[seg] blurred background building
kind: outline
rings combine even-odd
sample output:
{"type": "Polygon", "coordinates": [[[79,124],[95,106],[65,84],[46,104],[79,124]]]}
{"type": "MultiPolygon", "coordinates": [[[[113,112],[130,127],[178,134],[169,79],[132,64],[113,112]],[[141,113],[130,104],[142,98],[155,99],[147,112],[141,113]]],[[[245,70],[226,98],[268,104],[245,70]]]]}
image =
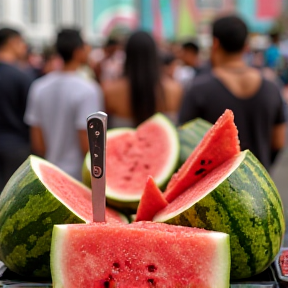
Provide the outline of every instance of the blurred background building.
{"type": "Polygon", "coordinates": [[[155,37],[168,40],[179,40],[196,35],[200,38],[200,42],[206,46],[209,24],[213,16],[233,11],[238,12],[248,23],[252,33],[266,33],[273,25],[275,19],[286,18],[288,0],[172,0],[107,0],[103,1],[93,0],[0,0],[0,23],[5,23],[13,24],[22,29],[32,45],[42,46],[50,43],[55,31],[58,27],[72,24],[81,27],[88,41],[94,44],[101,42],[112,33],[125,33],[139,27],[152,31],[155,37]]]}

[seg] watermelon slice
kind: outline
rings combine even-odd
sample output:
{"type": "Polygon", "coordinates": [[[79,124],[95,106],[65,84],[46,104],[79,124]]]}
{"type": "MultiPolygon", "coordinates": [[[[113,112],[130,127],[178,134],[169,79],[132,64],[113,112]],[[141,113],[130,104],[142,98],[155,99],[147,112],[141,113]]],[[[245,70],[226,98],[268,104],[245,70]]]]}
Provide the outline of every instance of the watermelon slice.
{"type": "Polygon", "coordinates": [[[136,221],[151,221],[157,212],[158,212],[164,208],[168,205],[168,203],[164,197],[160,189],[159,189],[151,176],[149,176],[147,181],[146,184],[144,192],[141,199],[137,210],[136,221]]]}
{"type": "MultiPolygon", "coordinates": [[[[164,187],[171,177],[177,167],[180,151],[178,134],[176,129],[169,119],[162,114],[158,113],[141,124],[137,129],[121,128],[109,130],[107,134],[107,156],[106,165],[107,187],[106,191],[107,203],[112,206],[119,208],[129,208],[135,211],[141,198],[146,181],[149,174],[153,177],[158,187],[164,187]]],[[[90,173],[90,157],[87,156],[83,166],[83,181],[89,185],[89,179],[86,175],[90,173]]]]}
{"type": "MultiPolygon", "coordinates": [[[[74,179],[52,164],[42,159],[35,156],[30,156],[17,170],[8,182],[0,196],[0,258],[10,270],[27,277],[35,277],[50,278],[50,252],[52,229],[54,224],[83,223],[89,223],[93,221],[92,209],[91,190],[81,183],[74,179]]],[[[129,222],[121,214],[107,207],[106,214],[106,218],[108,222],[129,222]]]]}
{"type": "Polygon", "coordinates": [[[170,288],[181,287],[229,288],[230,258],[229,249],[229,236],[223,233],[213,232],[195,228],[180,227],[148,222],[139,222],[129,225],[106,223],[86,225],[55,225],[53,231],[51,254],[51,261],[53,288],[76,288],[135,287],[147,288],[152,287],[170,288]]]}
{"type": "Polygon", "coordinates": [[[230,158],[236,155],[240,152],[240,148],[238,136],[238,131],[234,123],[234,116],[232,110],[226,110],[223,114],[206,134],[194,151],[187,160],[181,167],[177,173],[172,177],[164,194],[167,201],[171,202],[178,196],[192,185],[201,179],[211,171],[223,163],[230,158]]]}

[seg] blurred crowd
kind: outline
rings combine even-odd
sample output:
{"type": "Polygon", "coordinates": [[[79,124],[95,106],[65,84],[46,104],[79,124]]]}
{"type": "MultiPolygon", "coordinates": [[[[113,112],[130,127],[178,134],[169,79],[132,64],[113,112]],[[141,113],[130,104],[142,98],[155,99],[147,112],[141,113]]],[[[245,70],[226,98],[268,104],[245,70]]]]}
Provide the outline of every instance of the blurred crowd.
{"type": "Polygon", "coordinates": [[[146,31],[135,31],[125,38],[109,37],[103,46],[91,47],[85,42],[79,30],[72,28],[61,29],[57,34],[55,44],[50,47],[45,47],[40,53],[27,46],[20,32],[10,27],[1,27],[0,32],[0,192],[17,167],[32,153],[49,160],[77,179],[81,180],[81,168],[85,154],[88,150],[88,142],[86,130],[86,119],[89,114],[99,110],[108,112],[109,128],[122,127],[135,127],[157,112],[162,112],[178,126],[199,116],[213,123],[227,108],[233,110],[241,144],[241,149],[250,149],[269,170],[279,152],[285,145],[286,113],[285,97],[288,100],[288,58],[280,48],[280,35],[273,32],[270,36],[270,43],[264,50],[253,49],[248,42],[249,32],[245,23],[239,17],[232,15],[216,19],[211,25],[211,46],[208,53],[201,48],[194,38],[181,43],[156,40],[146,31]]]}

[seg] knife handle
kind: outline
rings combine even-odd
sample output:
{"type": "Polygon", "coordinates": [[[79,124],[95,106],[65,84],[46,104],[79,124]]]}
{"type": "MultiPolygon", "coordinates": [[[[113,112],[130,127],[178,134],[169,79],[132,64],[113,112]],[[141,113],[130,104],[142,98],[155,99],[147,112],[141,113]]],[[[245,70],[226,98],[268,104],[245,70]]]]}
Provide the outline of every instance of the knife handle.
{"type": "Polygon", "coordinates": [[[105,221],[105,203],[106,171],[105,162],[106,164],[106,143],[107,121],[107,114],[103,112],[97,112],[88,116],[87,121],[87,127],[91,160],[91,178],[92,194],[93,214],[93,218],[94,222],[100,222],[105,221]]]}

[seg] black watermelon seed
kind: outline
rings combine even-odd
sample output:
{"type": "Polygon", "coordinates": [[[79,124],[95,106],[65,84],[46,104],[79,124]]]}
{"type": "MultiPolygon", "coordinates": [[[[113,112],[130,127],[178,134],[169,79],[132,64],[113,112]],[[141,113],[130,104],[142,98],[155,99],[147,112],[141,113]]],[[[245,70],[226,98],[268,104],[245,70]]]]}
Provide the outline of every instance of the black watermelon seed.
{"type": "Polygon", "coordinates": [[[109,288],[110,284],[110,281],[105,281],[104,284],[104,288],[109,288]]]}
{"type": "Polygon", "coordinates": [[[153,287],[156,283],[154,279],[151,278],[146,281],[151,284],[152,284],[153,287]]]}
{"type": "Polygon", "coordinates": [[[148,265],[147,267],[149,272],[154,272],[158,269],[154,266],[156,265],[148,265]]]}
{"type": "Polygon", "coordinates": [[[113,264],[113,268],[118,269],[120,268],[120,264],[116,262],[114,263],[113,264]]]}
{"type": "Polygon", "coordinates": [[[206,171],[206,169],[202,168],[201,168],[195,172],[195,175],[199,175],[206,171]]]}
{"type": "Polygon", "coordinates": [[[201,165],[205,165],[205,160],[201,160],[200,164],[201,162],[201,165]]]}
{"type": "Polygon", "coordinates": [[[208,164],[211,164],[212,162],[212,160],[210,160],[209,159],[208,164]]]}

